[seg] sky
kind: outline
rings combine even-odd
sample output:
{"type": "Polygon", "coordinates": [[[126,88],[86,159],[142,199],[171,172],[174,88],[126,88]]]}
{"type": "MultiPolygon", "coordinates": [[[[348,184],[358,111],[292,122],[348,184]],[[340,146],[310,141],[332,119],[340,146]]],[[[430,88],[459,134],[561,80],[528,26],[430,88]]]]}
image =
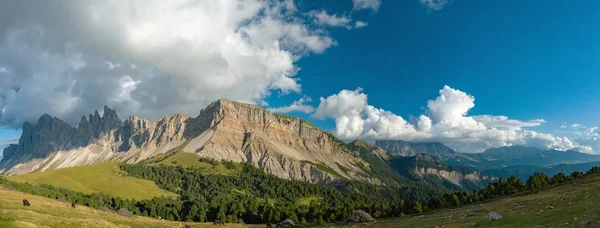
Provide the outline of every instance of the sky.
{"type": "Polygon", "coordinates": [[[177,113],[195,116],[210,102],[223,98],[256,104],[271,110],[306,119],[344,140],[396,139],[417,142],[441,142],[461,152],[479,152],[492,147],[517,145],[600,154],[599,63],[600,17],[595,11],[600,5],[598,1],[557,1],[373,0],[316,0],[128,1],[65,1],[46,3],[28,1],[8,1],[0,12],[0,148],[15,142],[24,121],[35,122],[44,112],[56,116],[75,126],[81,117],[107,105],[117,110],[121,117],[136,115],[152,120],[177,113]]]}

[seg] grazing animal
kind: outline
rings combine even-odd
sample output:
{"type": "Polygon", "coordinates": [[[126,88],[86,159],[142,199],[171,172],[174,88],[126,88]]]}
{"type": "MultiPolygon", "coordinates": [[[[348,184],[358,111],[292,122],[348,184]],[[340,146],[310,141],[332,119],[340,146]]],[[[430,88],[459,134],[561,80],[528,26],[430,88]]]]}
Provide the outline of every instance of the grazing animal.
{"type": "Polygon", "coordinates": [[[24,199],[23,202],[23,206],[31,206],[31,205],[28,200],[24,199]]]}
{"type": "Polygon", "coordinates": [[[71,203],[73,204],[71,205],[74,210],[76,208],[76,204],[75,203],[71,203]]]}
{"type": "Polygon", "coordinates": [[[225,225],[225,223],[223,221],[219,220],[215,220],[213,223],[213,225],[225,225]]]}
{"type": "Polygon", "coordinates": [[[267,225],[267,228],[272,228],[272,224],[270,223],[265,224],[267,225]]]}

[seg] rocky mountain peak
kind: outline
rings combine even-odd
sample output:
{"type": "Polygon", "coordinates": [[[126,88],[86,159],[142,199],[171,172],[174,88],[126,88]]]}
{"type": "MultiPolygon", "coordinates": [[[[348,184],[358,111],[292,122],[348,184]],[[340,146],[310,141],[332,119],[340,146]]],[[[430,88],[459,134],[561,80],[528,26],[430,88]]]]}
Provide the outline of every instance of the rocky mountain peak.
{"type": "Polygon", "coordinates": [[[123,123],[119,118],[115,110],[108,108],[108,106],[104,106],[104,112],[102,117],[100,121],[100,124],[102,132],[108,132],[113,129],[120,128],[123,124],[123,123]]]}
{"type": "Polygon", "coordinates": [[[71,126],[65,122],[55,117],[45,114],[40,117],[35,125],[28,122],[24,123],[22,135],[18,145],[8,150],[4,151],[4,159],[7,159],[16,154],[29,154],[35,157],[45,157],[50,153],[66,148],[86,146],[103,135],[106,135],[117,131],[123,125],[115,111],[105,106],[103,116],[96,110],[93,115],[89,114],[89,120],[84,116],[81,117],[79,124],[77,128],[71,126]]]}
{"type": "Polygon", "coordinates": [[[43,114],[38,120],[38,124],[39,123],[43,125],[47,123],[51,123],[53,119],[50,115],[46,113],[47,114],[43,114]]]}
{"type": "Polygon", "coordinates": [[[89,123],[85,115],[83,115],[80,120],[79,125],[80,126],[84,125],[83,126],[90,124],[89,123]]]}

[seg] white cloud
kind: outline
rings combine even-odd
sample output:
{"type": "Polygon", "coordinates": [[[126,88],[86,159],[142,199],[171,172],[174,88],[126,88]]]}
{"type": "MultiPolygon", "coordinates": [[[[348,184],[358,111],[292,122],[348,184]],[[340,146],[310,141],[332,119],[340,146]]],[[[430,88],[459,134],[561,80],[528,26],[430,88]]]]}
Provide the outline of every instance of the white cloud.
{"type": "MultiPolygon", "coordinates": [[[[295,76],[299,69],[294,63],[310,54],[322,53],[336,43],[324,29],[314,26],[307,21],[304,13],[298,12],[292,0],[235,0],[201,1],[183,0],[171,1],[147,0],[117,1],[85,1],[67,0],[58,2],[41,2],[34,4],[18,1],[7,2],[0,10],[0,67],[0,122],[19,127],[22,122],[35,120],[44,113],[60,117],[73,124],[79,117],[105,105],[113,106],[122,115],[140,115],[146,118],[155,119],[178,112],[195,115],[210,102],[222,98],[260,104],[273,90],[285,93],[301,91],[301,85],[295,76]]],[[[335,17],[337,23],[347,23],[343,17],[335,17]]]]}
{"type": "Polygon", "coordinates": [[[445,6],[449,4],[450,0],[420,0],[420,3],[428,7],[429,9],[434,10],[440,10],[444,8],[445,6]]]}
{"type": "Polygon", "coordinates": [[[380,0],[353,0],[353,10],[358,11],[356,10],[370,9],[374,11],[376,11],[380,8],[381,2],[380,0]]]}
{"type": "Polygon", "coordinates": [[[549,134],[539,133],[526,128],[539,126],[546,121],[542,119],[523,121],[511,119],[505,116],[482,115],[474,116],[468,116],[468,111],[474,107],[475,98],[464,92],[445,86],[439,91],[439,95],[436,99],[427,101],[427,108],[424,114],[410,122],[388,111],[376,108],[368,104],[367,97],[360,88],[354,91],[343,90],[326,98],[320,98],[320,103],[312,117],[319,118],[333,118],[336,123],[336,135],[344,139],[396,139],[412,141],[439,141],[459,151],[468,152],[478,152],[493,147],[516,145],[533,146],[548,149],[557,149],[561,150],[578,149],[578,146],[566,137],[559,137],[549,134]]]}
{"type": "Polygon", "coordinates": [[[355,28],[361,28],[366,26],[369,24],[366,22],[360,21],[356,21],[354,27],[355,28]]]}
{"type": "MultiPolygon", "coordinates": [[[[5,148],[7,147],[11,144],[18,144],[19,140],[19,138],[0,138],[0,151],[5,148]]],[[[1,153],[0,153],[1,156],[3,154],[1,153]]]]}
{"type": "Polygon", "coordinates": [[[362,88],[358,87],[355,91],[345,90],[340,91],[340,93],[332,95],[326,98],[320,98],[320,103],[316,111],[312,116],[319,119],[324,119],[328,117],[336,118],[345,115],[349,113],[356,113],[363,109],[367,104],[367,95],[362,92],[362,88]]]}
{"type": "Polygon", "coordinates": [[[567,128],[567,127],[566,123],[564,123],[559,127],[563,129],[567,128]]]}
{"type": "Polygon", "coordinates": [[[294,101],[291,105],[283,107],[275,108],[269,108],[270,111],[276,113],[284,113],[297,112],[310,113],[314,112],[315,108],[309,105],[305,104],[311,102],[311,98],[306,96],[301,98],[297,101],[294,101]]]}
{"type": "Polygon", "coordinates": [[[324,10],[319,11],[313,10],[308,13],[308,14],[315,22],[316,23],[320,25],[324,25],[336,27],[343,27],[352,28],[352,27],[348,25],[352,22],[352,19],[346,16],[342,15],[338,16],[337,14],[330,15],[324,10]]]}
{"type": "Polygon", "coordinates": [[[481,116],[472,116],[475,120],[482,123],[486,126],[503,130],[521,130],[525,127],[535,127],[539,126],[544,123],[546,123],[546,121],[542,119],[537,119],[523,122],[518,120],[509,119],[508,117],[504,116],[479,115],[481,116]]]}
{"type": "Polygon", "coordinates": [[[344,139],[364,138],[377,139],[384,135],[392,137],[417,137],[415,128],[404,120],[402,117],[397,116],[390,112],[368,105],[367,100],[367,95],[362,92],[362,87],[353,91],[347,90],[343,90],[338,93],[325,98],[320,98],[320,103],[312,117],[322,119],[330,117],[336,120],[336,135],[344,139]]]}
{"type": "Polygon", "coordinates": [[[577,129],[582,129],[587,128],[585,127],[580,124],[572,124],[571,127],[577,129]]]}

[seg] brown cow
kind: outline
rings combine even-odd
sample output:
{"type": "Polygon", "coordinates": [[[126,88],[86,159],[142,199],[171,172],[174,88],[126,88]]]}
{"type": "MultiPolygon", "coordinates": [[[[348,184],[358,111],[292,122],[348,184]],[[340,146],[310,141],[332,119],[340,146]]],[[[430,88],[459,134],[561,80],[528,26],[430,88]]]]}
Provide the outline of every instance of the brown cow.
{"type": "Polygon", "coordinates": [[[225,225],[225,223],[223,221],[219,220],[215,220],[213,223],[213,225],[225,225]]]}
{"type": "Polygon", "coordinates": [[[75,203],[71,203],[73,204],[71,205],[74,210],[76,208],[76,204],[75,203]]]}
{"type": "Polygon", "coordinates": [[[31,206],[28,200],[24,199],[23,198],[22,204],[23,202],[23,206],[31,206]]]}

